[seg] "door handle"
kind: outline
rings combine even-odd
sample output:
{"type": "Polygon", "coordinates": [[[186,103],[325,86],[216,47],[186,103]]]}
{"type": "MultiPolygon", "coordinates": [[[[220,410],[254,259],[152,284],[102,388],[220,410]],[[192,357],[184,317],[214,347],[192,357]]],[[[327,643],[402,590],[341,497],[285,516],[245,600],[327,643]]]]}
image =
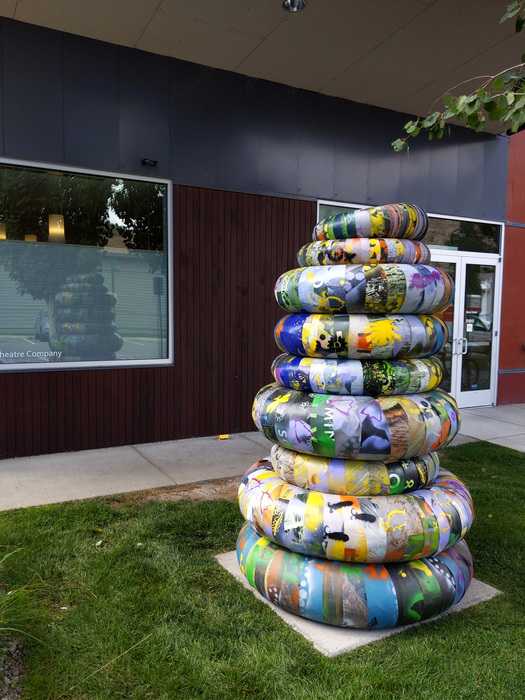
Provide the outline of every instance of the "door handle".
{"type": "Polygon", "coordinates": [[[468,343],[467,338],[463,337],[455,338],[455,347],[454,354],[463,355],[467,354],[468,350],[468,343]]]}

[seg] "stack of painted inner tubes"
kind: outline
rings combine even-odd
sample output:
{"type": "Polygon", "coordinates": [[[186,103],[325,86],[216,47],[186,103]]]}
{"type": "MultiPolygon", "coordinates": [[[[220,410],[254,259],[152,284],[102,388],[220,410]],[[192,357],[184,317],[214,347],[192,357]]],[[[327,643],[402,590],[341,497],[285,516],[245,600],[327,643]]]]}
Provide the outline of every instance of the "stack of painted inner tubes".
{"type": "Polygon", "coordinates": [[[272,363],[275,382],[259,390],[252,409],[256,426],[273,444],[270,457],[251,466],[239,487],[239,504],[246,522],[238,537],[237,554],[240,567],[252,586],[280,608],[312,620],[345,627],[370,629],[402,626],[437,616],[457,603],[467,590],[473,574],[471,557],[464,539],[475,517],[470,494],[462,481],[440,466],[437,451],[453,440],[460,423],[455,399],[438,388],[444,370],[436,355],[447,340],[447,327],[437,315],[453,303],[453,283],[446,272],[430,265],[430,251],[421,241],[427,229],[427,215],[411,204],[394,204],[340,214],[319,222],[314,229],[314,241],[298,251],[299,268],[284,273],[275,284],[276,299],[287,314],[276,326],[275,337],[282,354],[272,363]]]}
{"type": "Polygon", "coordinates": [[[104,277],[99,273],[70,275],[55,298],[56,312],[56,332],[50,340],[50,345],[53,350],[62,352],[60,361],[84,361],[113,360],[117,351],[122,347],[123,341],[114,322],[116,298],[114,294],[109,293],[104,283],[104,277]]]}

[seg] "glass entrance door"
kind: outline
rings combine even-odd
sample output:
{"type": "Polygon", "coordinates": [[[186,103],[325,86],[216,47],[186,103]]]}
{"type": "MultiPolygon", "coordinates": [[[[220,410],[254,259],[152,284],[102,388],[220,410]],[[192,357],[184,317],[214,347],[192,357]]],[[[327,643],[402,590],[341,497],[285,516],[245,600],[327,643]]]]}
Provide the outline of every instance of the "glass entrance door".
{"type": "Polygon", "coordinates": [[[445,270],[453,277],[455,284],[455,304],[440,315],[447,324],[449,331],[449,341],[439,355],[445,364],[445,377],[441,387],[455,397],[460,408],[494,404],[496,399],[497,362],[499,331],[499,286],[500,264],[497,257],[471,254],[432,252],[433,263],[445,270]]]}

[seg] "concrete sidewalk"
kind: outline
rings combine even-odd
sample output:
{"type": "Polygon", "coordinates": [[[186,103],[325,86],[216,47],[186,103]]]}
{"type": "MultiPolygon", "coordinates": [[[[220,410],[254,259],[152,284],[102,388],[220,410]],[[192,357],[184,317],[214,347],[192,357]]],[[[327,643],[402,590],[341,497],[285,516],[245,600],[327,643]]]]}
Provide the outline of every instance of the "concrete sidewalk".
{"type": "MultiPolygon", "coordinates": [[[[231,434],[227,440],[218,440],[216,436],[148,444],[4,460],[0,462],[0,511],[29,506],[186,484],[236,476],[240,478],[253,463],[269,455],[272,444],[258,432],[231,434]]],[[[452,445],[477,440],[484,440],[525,452],[525,403],[509,406],[461,409],[462,426],[452,445]]]]}

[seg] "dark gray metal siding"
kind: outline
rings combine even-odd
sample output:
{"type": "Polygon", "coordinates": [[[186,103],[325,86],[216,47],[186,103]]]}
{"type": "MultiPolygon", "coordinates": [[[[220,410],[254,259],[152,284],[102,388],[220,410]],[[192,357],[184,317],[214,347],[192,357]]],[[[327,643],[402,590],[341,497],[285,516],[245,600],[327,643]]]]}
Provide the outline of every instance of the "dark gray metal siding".
{"type": "Polygon", "coordinates": [[[508,138],[476,134],[461,128],[452,129],[452,136],[441,142],[415,141],[410,155],[393,153],[389,143],[400,135],[408,116],[135,50],[124,48],[4,19],[0,23],[3,83],[1,119],[4,125],[2,155],[117,171],[168,176],[178,183],[234,191],[294,197],[331,199],[365,204],[410,200],[435,213],[494,219],[504,219],[508,138]],[[141,157],[156,159],[159,165],[153,170],[141,166],[141,157]]]}

